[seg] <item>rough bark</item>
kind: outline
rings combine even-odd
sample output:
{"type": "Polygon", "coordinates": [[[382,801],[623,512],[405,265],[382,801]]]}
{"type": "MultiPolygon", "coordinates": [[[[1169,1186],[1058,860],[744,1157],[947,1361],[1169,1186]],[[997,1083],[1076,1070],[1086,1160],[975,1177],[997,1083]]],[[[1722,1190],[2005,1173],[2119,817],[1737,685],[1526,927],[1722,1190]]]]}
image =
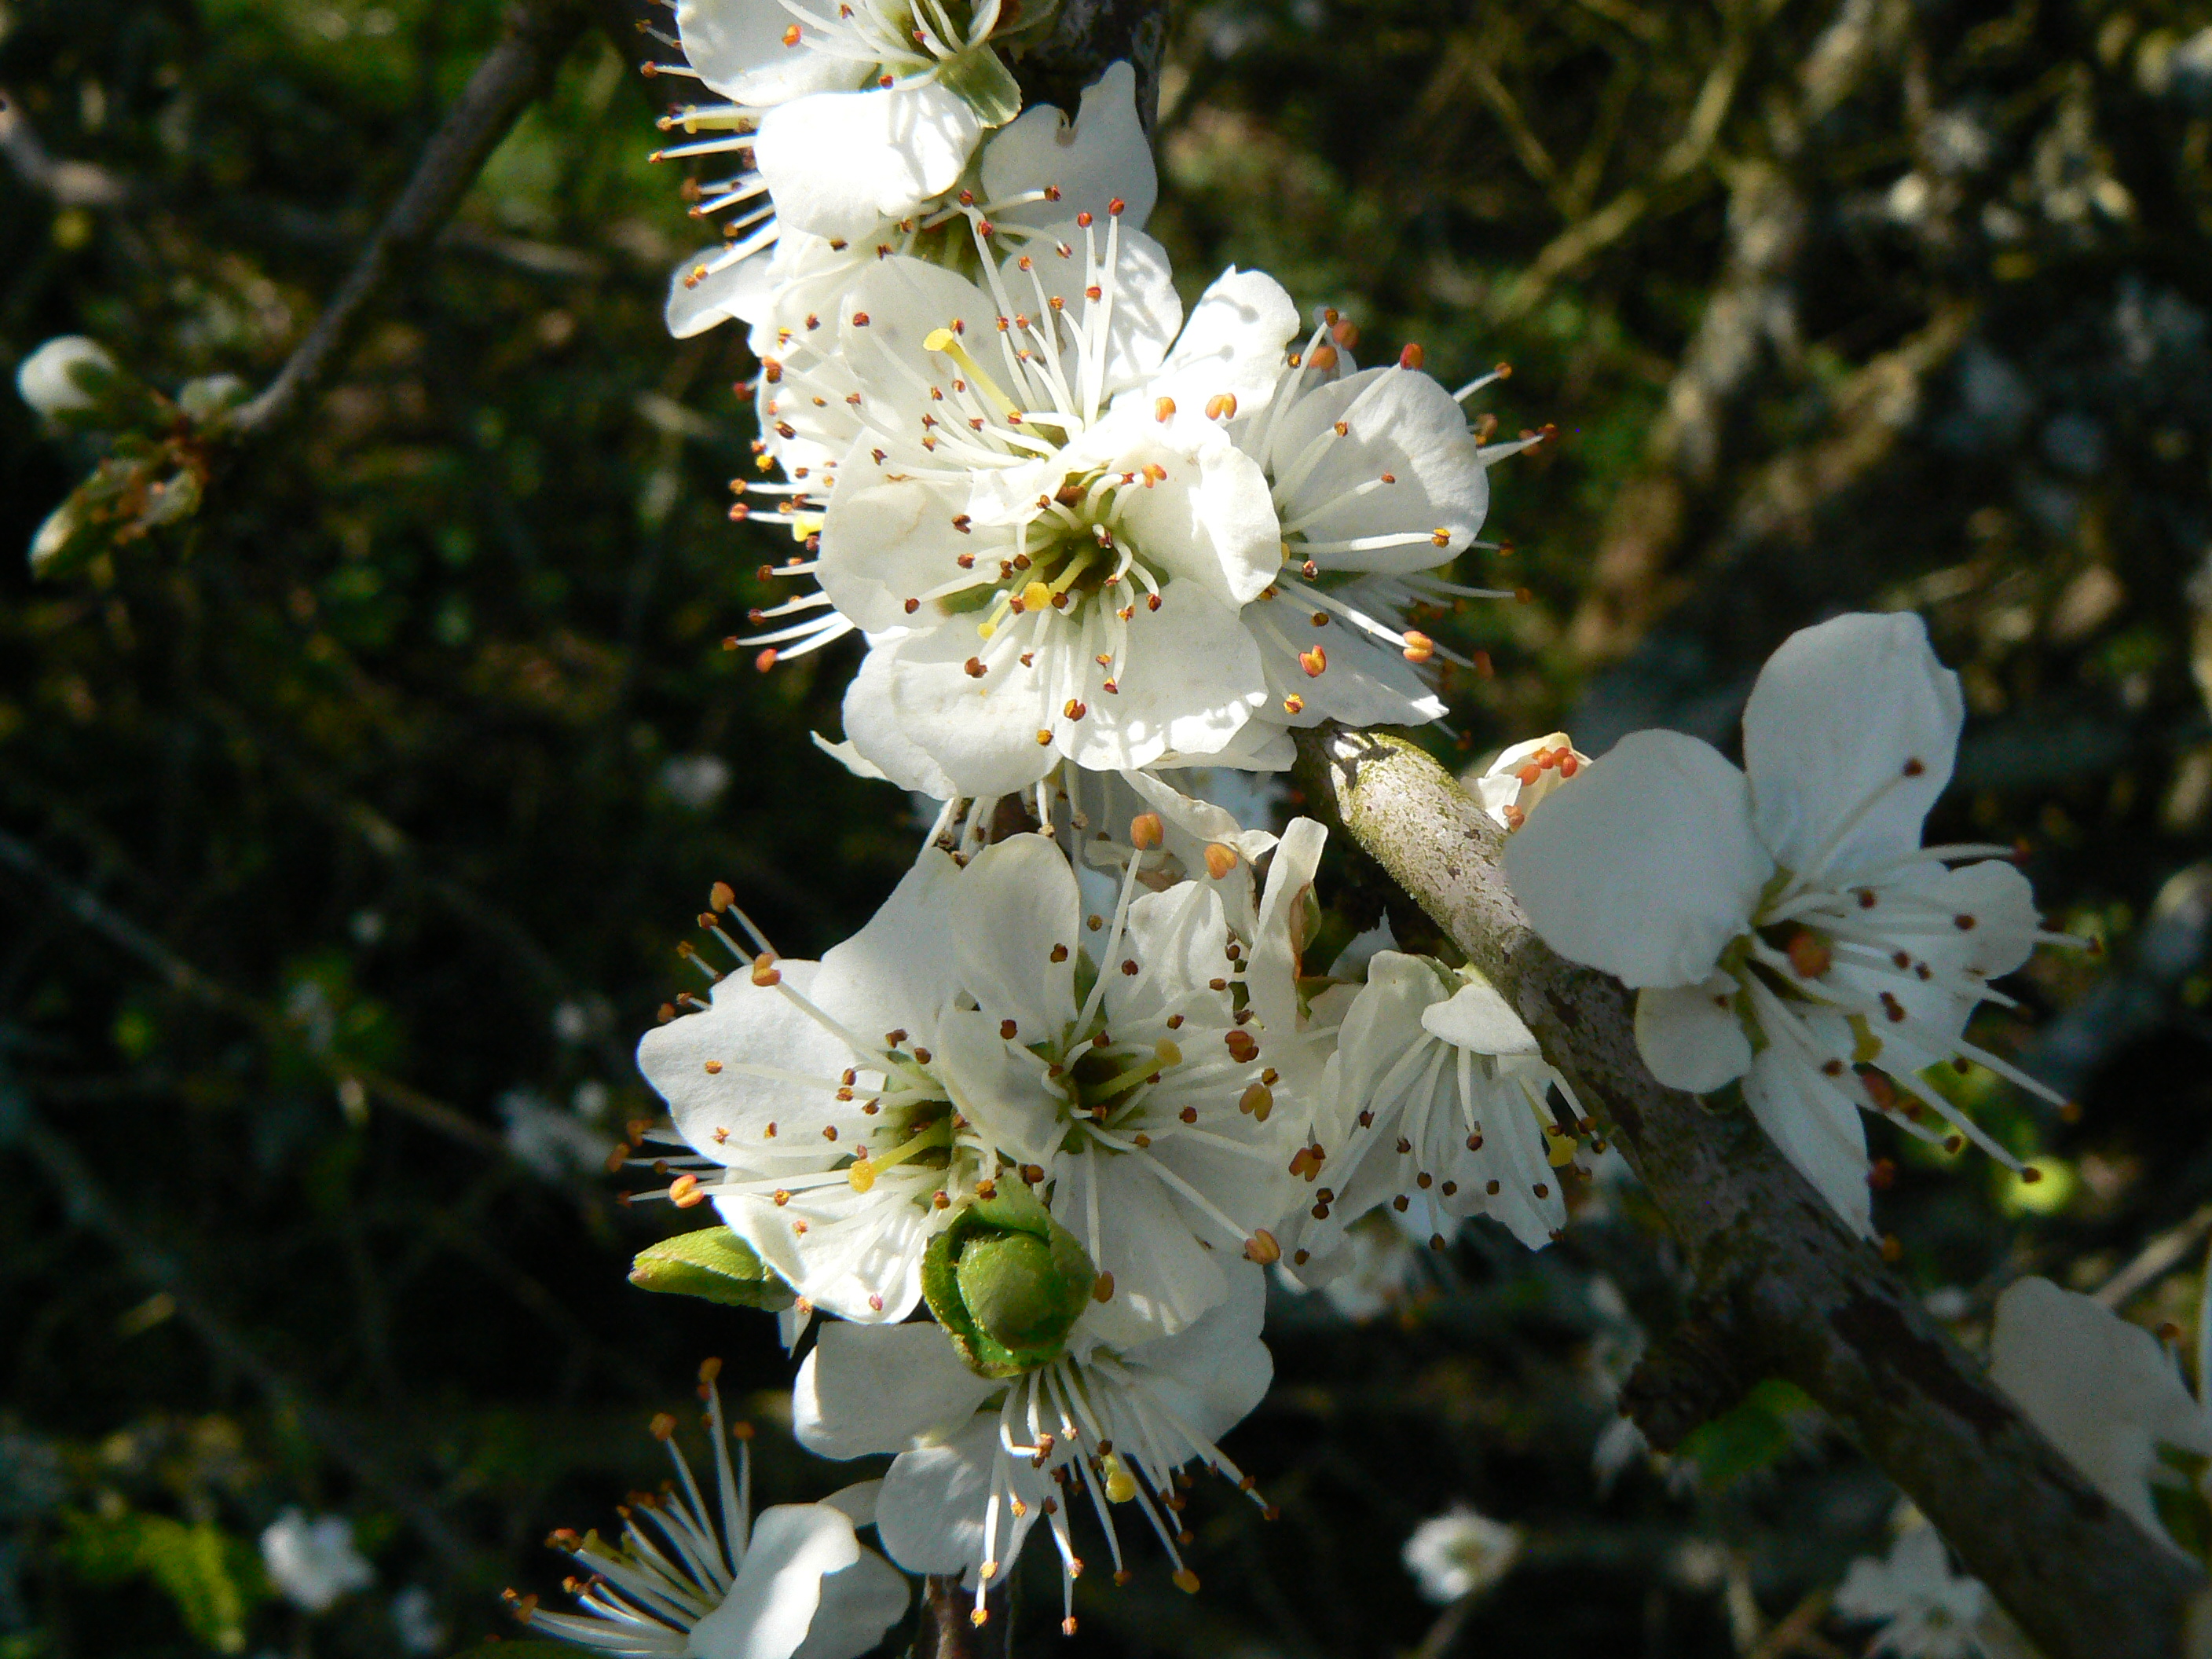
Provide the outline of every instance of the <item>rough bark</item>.
{"type": "Polygon", "coordinates": [[[1167,8],[1158,0],[1060,0],[1050,29],[1038,42],[1019,53],[1012,64],[1026,104],[1049,103],[1072,113],[1078,108],[1081,93],[1112,61],[1126,58],[1132,63],[1137,76],[1137,109],[1146,134],[1152,135],[1157,117],[1160,61],[1166,38],[1167,8]]]}
{"type": "Polygon", "coordinates": [[[1516,1008],[1586,1107],[1598,1113],[1680,1243],[1695,1279],[1695,1312],[1673,1340],[1662,1338],[1629,1389],[1631,1409],[1656,1440],[1667,1444],[1762,1376],[1783,1376],[1809,1394],[1917,1503],[2050,1659],[2171,1659],[2205,1577],[2096,1493],[2024,1419],[1862,1240],[1850,1234],[1747,1116],[1658,1085],[1634,1046],[1632,994],[1607,975],[1563,961],[1536,938],[1503,878],[1503,833],[1442,767],[1402,738],[1323,727],[1303,738],[1309,803],[1331,814],[1435,920],[1516,1008]]]}

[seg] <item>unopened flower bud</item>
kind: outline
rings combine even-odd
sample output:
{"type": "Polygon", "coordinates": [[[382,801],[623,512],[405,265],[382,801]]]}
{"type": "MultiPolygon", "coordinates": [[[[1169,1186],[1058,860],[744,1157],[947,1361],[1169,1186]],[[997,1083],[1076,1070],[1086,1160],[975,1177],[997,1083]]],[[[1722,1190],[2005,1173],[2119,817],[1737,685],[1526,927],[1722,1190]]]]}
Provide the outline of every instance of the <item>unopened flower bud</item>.
{"type": "Polygon", "coordinates": [[[987,1376],[1011,1376],[1047,1364],[1060,1354],[1069,1331],[1094,1296],[1100,1277],[1082,1246],[1026,1188],[1007,1186],[968,1206],[929,1244],[923,1265],[923,1291],[930,1307],[972,1369],[987,1376]]]}

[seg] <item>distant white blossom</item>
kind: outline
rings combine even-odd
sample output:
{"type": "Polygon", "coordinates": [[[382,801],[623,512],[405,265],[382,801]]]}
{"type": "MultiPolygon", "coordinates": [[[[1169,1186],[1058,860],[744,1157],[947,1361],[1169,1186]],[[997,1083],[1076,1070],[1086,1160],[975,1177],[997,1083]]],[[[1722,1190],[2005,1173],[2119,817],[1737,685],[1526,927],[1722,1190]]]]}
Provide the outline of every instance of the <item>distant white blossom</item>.
{"type": "Polygon", "coordinates": [[[356,1549],[351,1521],[340,1515],[327,1515],[310,1521],[299,1508],[289,1508],[260,1535],[260,1553],[270,1581],[281,1595],[311,1614],[328,1611],[341,1597],[374,1583],[374,1568],[356,1549]]]}
{"type": "Polygon", "coordinates": [[[1881,1625],[1868,1650],[1870,1656],[1889,1655],[1897,1659],[1980,1659],[1996,1651],[1984,1641],[1980,1627],[1995,1607],[1980,1582],[1953,1572],[1942,1538],[1931,1527],[1921,1526],[1899,1536],[1885,1561],[1863,1557],[1852,1561],[1832,1602],[1834,1612],[1845,1620],[1881,1625]]]}
{"type": "Polygon", "coordinates": [[[413,1656],[433,1656],[447,1644],[448,1630],[437,1615],[434,1600],[429,1589],[419,1584],[406,1586],[392,1597],[390,1611],[394,1630],[402,1650],[413,1656]]]}
{"type": "Polygon", "coordinates": [[[1516,1526],[1489,1519],[1462,1503],[1420,1523],[1407,1540],[1401,1553],[1402,1562],[1419,1583],[1422,1595],[1435,1603],[1448,1604],[1486,1589],[1504,1577],[1517,1562],[1525,1543],[1525,1534],[1516,1526]]]}

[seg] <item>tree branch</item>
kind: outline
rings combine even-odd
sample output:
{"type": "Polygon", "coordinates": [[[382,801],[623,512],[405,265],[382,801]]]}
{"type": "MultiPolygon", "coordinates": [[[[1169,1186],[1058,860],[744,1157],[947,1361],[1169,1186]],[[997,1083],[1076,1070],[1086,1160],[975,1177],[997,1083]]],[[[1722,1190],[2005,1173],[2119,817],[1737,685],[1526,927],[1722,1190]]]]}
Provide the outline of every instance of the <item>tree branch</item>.
{"type": "Polygon", "coordinates": [[[2167,1659],[2179,1651],[2185,1616],[2206,1584],[2197,1568],[2153,1540],[2089,1486],[2028,1424],[1784,1159],[1745,1113],[1711,1109],[1696,1097],[1662,1087],[1645,1069],[1635,1048],[1632,994],[1611,977],[1561,960],[1535,936],[1506,884],[1500,863],[1504,836],[1447,772],[1404,738],[1327,727],[1300,736],[1306,790],[1452,937],[1521,1014],[1582,1101],[1600,1114],[1684,1250],[1695,1279],[1693,1331],[1641,1379],[1638,1417],[1658,1439],[1687,1430],[1678,1401],[1725,1401],[1741,1382],[1770,1374],[1790,1380],[1823,1406],[1923,1510],[2050,1659],[2167,1659]],[[1700,1373],[1698,1352],[1728,1356],[1700,1373]]]}
{"type": "Polygon", "coordinates": [[[1027,104],[1054,104],[1073,117],[1084,91],[1108,64],[1120,58],[1130,61],[1137,74],[1136,107],[1147,137],[1152,136],[1158,118],[1159,68],[1167,34],[1167,8],[1162,0],[1060,0],[1050,30],[1042,40],[1023,51],[1012,66],[1027,104]]]}
{"type": "Polygon", "coordinates": [[[588,21],[585,11],[568,0],[534,0],[510,9],[505,36],[478,64],[458,100],[426,147],[411,177],[325,309],[272,382],[228,422],[228,435],[239,443],[250,442],[285,420],[338,362],[370,306],[391,280],[430,243],[457,207],[492,151],[506,136],[525,107],[544,90],[564,54],[588,21]]]}

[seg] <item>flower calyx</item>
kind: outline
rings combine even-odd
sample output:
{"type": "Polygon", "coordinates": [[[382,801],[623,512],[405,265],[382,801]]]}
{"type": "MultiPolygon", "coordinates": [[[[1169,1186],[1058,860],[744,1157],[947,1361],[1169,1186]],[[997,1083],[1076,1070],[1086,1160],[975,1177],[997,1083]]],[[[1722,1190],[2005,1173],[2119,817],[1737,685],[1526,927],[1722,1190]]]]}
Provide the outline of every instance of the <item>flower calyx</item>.
{"type": "Polygon", "coordinates": [[[1026,1188],[1000,1190],[969,1206],[929,1243],[922,1267],[922,1290],[928,1305],[971,1370],[987,1377],[1012,1377],[1049,1364],[1062,1354],[1069,1332],[1091,1299],[1097,1273],[1084,1248],[1026,1188]]]}

